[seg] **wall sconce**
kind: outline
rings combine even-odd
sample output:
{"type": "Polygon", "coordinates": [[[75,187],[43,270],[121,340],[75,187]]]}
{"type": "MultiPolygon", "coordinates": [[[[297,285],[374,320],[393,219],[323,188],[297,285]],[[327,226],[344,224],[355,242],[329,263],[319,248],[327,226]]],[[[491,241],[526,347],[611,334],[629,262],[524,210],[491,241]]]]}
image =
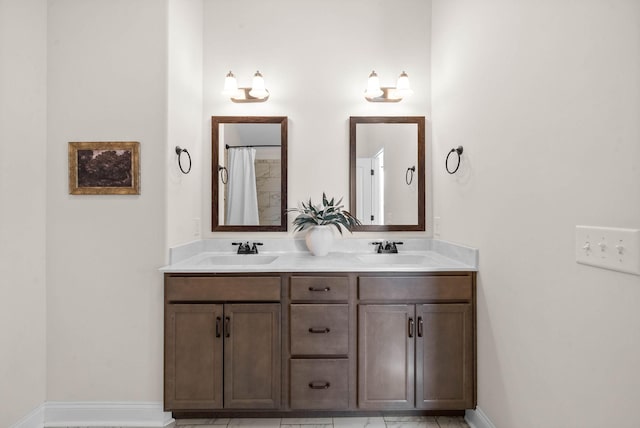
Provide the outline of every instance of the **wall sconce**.
{"type": "Polygon", "coordinates": [[[229,96],[232,102],[240,103],[259,102],[265,102],[269,97],[269,92],[265,87],[263,75],[257,70],[253,77],[252,87],[238,87],[236,78],[230,70],[225,79],[224,88],[222,92],[223,95],[229,96]]]}
{"type": "Polygon", "coordinates": [[[372,71],[368,79],[367,88],[365,92],[365,98],[370,102],[399,102],[405,97],[410,96],[413,92],[410,87],[408,76],[404,70],[399,76],[395,87],[381,87],[377,73],[372,71]]]}

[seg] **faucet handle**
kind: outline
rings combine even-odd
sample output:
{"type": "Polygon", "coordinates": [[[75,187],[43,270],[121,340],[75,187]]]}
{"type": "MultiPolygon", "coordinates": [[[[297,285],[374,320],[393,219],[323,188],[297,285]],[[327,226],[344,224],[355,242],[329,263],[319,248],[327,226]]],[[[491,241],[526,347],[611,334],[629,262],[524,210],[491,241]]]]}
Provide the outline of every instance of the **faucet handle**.
{"type": "MultiPolygon", "coordinates": [[[[264,244],[261,242],[253,242],[253,244],[251,248],[251,253],[256,254],[258,254],[258,251],[257,246],[261,246],[264,244]]],[[[248,243],[247,246],[248,248],[248,243]]]]}
{"type": "Polygon", "coordinates": [[[395,253],[397,253],[398,252],[397,247],[397,245],[403,245],[403,242],[399,241],[393,241],[391,244],[391,251],[395,253]]]}
{"type": "Polygon", "coordinates": [[[379,241],[369,243],[372,245],[376,245],[378,246],[376,250],[377,253],[381,253],[384,245],[383,242],[379,241]]]}
{"type": "Polygon", "coordinates": [[[250,250],[249,242],[247,241],[246,243],[238,242],[232,242],[232,245],[236,246],[237,244],[238,248],[238,254],[246,254],[246,251],[250,250]]]}

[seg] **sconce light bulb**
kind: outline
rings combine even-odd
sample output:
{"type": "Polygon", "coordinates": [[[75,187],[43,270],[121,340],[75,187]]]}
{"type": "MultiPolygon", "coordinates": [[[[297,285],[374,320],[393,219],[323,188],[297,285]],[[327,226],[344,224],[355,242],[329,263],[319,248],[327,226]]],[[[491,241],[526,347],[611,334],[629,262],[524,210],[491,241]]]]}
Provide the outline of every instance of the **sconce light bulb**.
{"type": "Polygon", "coordinates": [[[400,97],[404,97],[412,95],[414,91],[410,87],[410,85],[407,73],[403,70],[401,74],[398,78],[396,86],[396,92],[400,97]]]}
{"type": "Polygon", "coordinates": [[[231,71],[229,71],[225,78],[224,87],[222,93],[224,95],[231,97],[236,95],[238,91],[237,82],[236,78],[235,77],[231,71]]]}
{"type": "Polygon", "coordinates": [[[374,69],[369,76],[367,86],[367,88],[365,92],[365,96],[369,98],[375,98],[380,96],[384,93],[380,87],[379,79],[377,74],[374,69]]]}
{"type": "Polygon", "coordinates": [[[264,79],[262,75],[259,71],[256,71],[253,78],[251,91],[249,91],[249,95],[256,98],[264,98],[268,96],[268,92],[265,87],[264,79]]]}

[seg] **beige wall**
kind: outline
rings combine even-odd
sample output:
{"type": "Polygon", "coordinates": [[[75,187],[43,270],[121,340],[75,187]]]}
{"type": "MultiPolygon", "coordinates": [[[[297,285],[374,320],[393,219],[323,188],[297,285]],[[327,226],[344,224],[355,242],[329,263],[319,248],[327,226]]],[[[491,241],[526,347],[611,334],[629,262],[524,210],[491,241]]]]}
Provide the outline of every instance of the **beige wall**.
{"type": "Polygon", "coordinates": [[[157,269],[163,265],[166,253],[167,101],[167,2],[152,0],[111,0],[107,1],[51,0],[49,4],[48,31],[47,276],[47,401],[162,401],[162,278],[157,269]],[[137,196],[72,196],[68,194],[67,145],[68,141],[139,141],[141,153],[141,194],[137,196]]]}
{"type": "MultiPolygon", "coordinates": [[[[205,129],[202,119],[203,90],[202,85],[203,31],[202,0],[168,0],[168,81],[167,160],[166,172],[167,182],[167,221],[166,230],[168,247],[199,239],[202,227],[211,223],[201,219],[202,205],[210,203],[202,198],[203,174],[208,171],[208,161],[202,157],[203,132],[210,139],[210,131],[205,129]],[[176,145],[187,149],[192,159],[192,168],[187,176],[179,170],[175,149],[176,145]]],[[[182,157],[183,167],[188,169],[188,159],[184,153],[182,157]]]]}
{"type": "Polygon", "coordinates": [[[436,0],[433,4],[433,116],[435,215],[442,218],[442,238],[475,246],[481,250],[478,290],[479,406],[498,427],[538,428],[635,427],[639,380],[640,277],[575,264],[574,233],[577,224],[640,228],[640,203],[640,3],[634,0],[541,2],[502,0],[436,0]],[[460,173],[450,177],[443,169],[447,152],[458,144],[465,146],[460,173]]]}
{"type": "Polygon", "coordinates": [[[42,0],[0,0],[0,279],[0,426],[8,427],[42,404],[45,398],[46,330],[45,246],[46,130],[46,2],[42,0]]]}

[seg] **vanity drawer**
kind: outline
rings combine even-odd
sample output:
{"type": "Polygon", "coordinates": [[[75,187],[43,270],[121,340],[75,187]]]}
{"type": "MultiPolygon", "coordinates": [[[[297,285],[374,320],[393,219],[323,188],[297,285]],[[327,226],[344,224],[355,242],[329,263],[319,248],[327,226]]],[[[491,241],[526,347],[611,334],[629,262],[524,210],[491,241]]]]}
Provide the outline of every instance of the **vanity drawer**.
{"type": "Polygon", "coordinates": [[[348,299],[349,278],[345,276],[295,276],[290,278],[290,295],[292,301],[342,301],[346,302],[348,299]]]}
{"type": "Polygon", "coordinates": [[[440,275],[436,276],[363,276],[359,277],[359,300],[394,301],[418,300],[441,301],[470,301],[472,297],[472,275],[440,275]]]}
{"type": "Polygon", "coordinates": [[[223,277],[205,277],[173,276],[167,278],[165,289],[165,298],[167,302],[193,301],[280,301],[281,293],[281,280],[279,276],[223,277]]]}
{"type": "Polygon", "coordinates": [[[291,359],[291,367],[290,392],[292,409],[346,409],[348,405],[348,359],[291,359]]]}
{"type": "Polygon", "coordinates": [[[349,342],[349,309],[347,304],[292,304],[290,307],[291,355],[347,355],[349,342]]]}

